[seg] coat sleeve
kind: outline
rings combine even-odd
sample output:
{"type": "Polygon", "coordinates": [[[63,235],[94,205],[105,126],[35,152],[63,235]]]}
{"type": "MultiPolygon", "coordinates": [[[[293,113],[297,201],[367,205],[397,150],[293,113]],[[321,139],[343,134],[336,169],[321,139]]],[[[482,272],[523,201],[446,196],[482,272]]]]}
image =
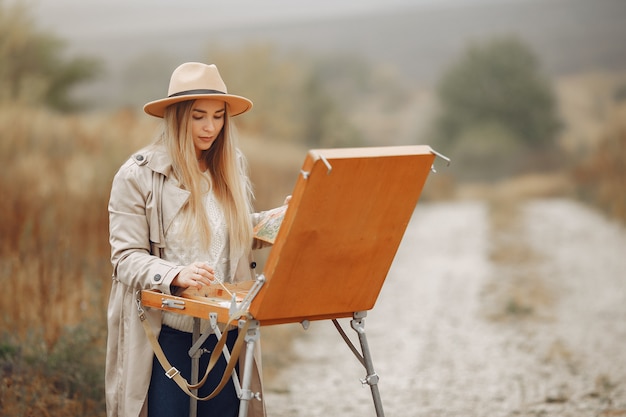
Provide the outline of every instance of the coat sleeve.
{"type": "Polygon", "coordinates": [[[150,228],[156,225],[149,225],[150,211],[155,209],[156,200],[160,197],[154,195],[152,171],[146,167],[142,167],[129,160],[117,173],[114,178],[108,207],[109,213],[109,234],[111,249],[111,260],[113,268],[113,278],[132,288],[139,289],[154,289],[169,294],[172,281],[180,271],[182,267],[163,260],[151,254],[150,228]]]}

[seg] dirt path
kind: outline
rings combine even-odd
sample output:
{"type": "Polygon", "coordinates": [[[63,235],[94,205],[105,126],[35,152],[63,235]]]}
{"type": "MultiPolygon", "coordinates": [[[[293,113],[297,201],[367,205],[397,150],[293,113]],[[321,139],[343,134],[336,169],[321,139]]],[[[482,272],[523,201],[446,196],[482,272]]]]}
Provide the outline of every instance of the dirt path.
{"type": "MultiPolygon", "coordinates": [[[[626,416],[626,229],[569,200],[537,200],[500,210],[484,202],[420,203],[374,309],[367,314],[366,328],[376,370],[381,377],[379,387],[386,416],[480,416],[626,416]]],[[[269,417],[325,416],[375,416],[370,390],[358,380],[366,375],[330,322],[313,322],[308,331],[298,331],[295,346],[296,361],[274,378],[265,391],[269,417]]],[[[345,330],[352,335],[348,320],[342,320],[345,330]]]]}

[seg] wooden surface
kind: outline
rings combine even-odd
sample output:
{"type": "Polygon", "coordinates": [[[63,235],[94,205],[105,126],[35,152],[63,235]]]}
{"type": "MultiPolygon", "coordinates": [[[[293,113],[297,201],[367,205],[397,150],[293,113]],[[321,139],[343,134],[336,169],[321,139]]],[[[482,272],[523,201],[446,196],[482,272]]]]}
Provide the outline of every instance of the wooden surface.
{"type": "MultiPolygon", "coordinates": [[[[161,293],[157,291],[147,290],[142,290],[142,304],[146,306],[172,312],[201,318],[208,319],[210,313],[218,313],[218,322],[223,323],[227,323],[230,319],[229,314],[230,306],[233,294],[236,298],[237,302],[241,302],[245,297],[253,284],[253,280],[235,284],[215,284],[204,286],[200,290],[194,289],[187,289],[179,296],[169,295],[161,293]],[[173,300],[177,302],[182,303],[183,309],[163,306],[163,300],[173,300]]],[[[248,316],[247,310],[242,316],[248,316]]],[[[236,320],[241,317],[235,317],[236,320]]]]}
{"type": "Polygon", "coordinates": [[[142,290],[141,301],[142,305],[149,307],[200,318],[208,319],[210,313],[218,313],[217,321],[220,323],[227,323],[229,320],[229,308],[227,304],[223,304],[228,300],[214,297],[201,297],[188,295],[184,296],[176,296],[163,294],[159,292],[150,290],[142,290]],[[162,303],[164,299],[178,301],[182,303],[185,309],[180,309],[168,307],[164,307],[162,303]]]}
{"type": "Polygon", "coordinates": [[[263,324],[272,324],[351,316],[353,312],[372,309],[412,214],[435,157],[429,146],[366,148],[313,150],[308,153],[300,175],[295,186],[284,220],[263,272],[267,281],[251,305],[250,313],[263,324]]]}

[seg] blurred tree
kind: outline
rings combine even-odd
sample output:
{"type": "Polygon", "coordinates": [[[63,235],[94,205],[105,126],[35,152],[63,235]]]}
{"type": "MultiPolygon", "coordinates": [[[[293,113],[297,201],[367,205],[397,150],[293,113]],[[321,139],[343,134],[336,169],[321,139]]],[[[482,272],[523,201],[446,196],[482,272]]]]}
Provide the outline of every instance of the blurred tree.
{"type": "Polygon", "coordinates": [[[323,69],[327,66],[323,64],[312,66],[310,73],[302,86],[301,95],[301,116],[304,142],[308,147],[319,148],[359,146],[361,141],[356,130],[348,121],[346,112],[343,110],[346,106],[339,105],[339,98],[335,98],[328,90],[328,85],[332,79],[325,76],[323,69]]]}
{"type": "Polygon", "coordinates": [[[315,62],[309,57],[304,57],[295,53],[287,57],[283,56],[271,45],[254,44],[237,51],[228,50],[212,44],[207,62],[213,62],[217,64],[228,85],[231,92],[242,92],[254,102],[254,110],[240,122],[240,127],[277,140],[303,144],[308,147],[325,147],[356,146],[359,142],[358,134],[351,124],[346,114],[345,106],[338,105],[335,96],[331,94],[329,74],[322,71],[325,66],[323,62],[315,62]]]}
{"type": "Polygon", "coordinates": [[[529,48],[517,38],[507,37],[492,40],[480,45],[472,45],[458,62],[445,73],[440,81],[437,91],[441,108],[441,112],[436,124],[437,135],[442,145],[448,148],[463,137],[467,137],[464,132],[478,125],[489,125],[498,124],[529,147],[546,149],[553,145],[560,125],[557,114],[555,99],[548,80],[541,73],[537,59],[529,48]]]}
{"type": "Polygon", "coordinates": [[[301,134],[298,123],[299,108],[297,104],[299,100],[298,93],[303,82],[304,73],[301,61],[284,59],[279,54],[274,47],[266,44],[258,44],[248,45],[239,50],[231,48],[223,48],[216,44],[212,44],[207,56],[207,62],[215,63],[218,67],[228,86],[230,92],[243,94],[254,102],[254,108],[245,118],[238,122],[241,127],[248,130],[279,141],[289,141],[302,142],[301,134]]]}
{"type": "Polygon", "coordinates": [[[179,59],[169,55],[167,51],[159,50],[160,51],[153,50],[134,55],[120,72],[121,89],[124,92],[116,95],[122,99],[119,105],[140,108],[149,100],[156,99],[167,92],[167,81],[171,75],[172,70],[181,63],[179,59]]]}
{"type": "Polygon", "coordinates": [[[64,43],[54,35],[39,31],[29,13],[27,6],[19,2],[8,4],[0,0],[0,102],[40,103],[58,110],[67,111],[76,109],[81,105],[70,98],[71,89],[76,85],[94,78],[101,72],[101,63],[97,59],[82,57],[68,59],[63,56],[64,43]]]}

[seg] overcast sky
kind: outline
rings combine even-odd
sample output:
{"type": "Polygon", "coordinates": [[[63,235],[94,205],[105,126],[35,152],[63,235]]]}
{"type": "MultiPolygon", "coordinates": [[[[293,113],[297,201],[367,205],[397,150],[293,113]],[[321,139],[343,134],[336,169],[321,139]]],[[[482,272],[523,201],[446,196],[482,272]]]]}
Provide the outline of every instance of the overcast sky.
{"type": "Polygon", "coordinates": [[[34,11],[41,24],[61,35],[71,38],[75,36],[100,36],[112,33],[119,35],[126,32],[151,31],[161,28],[174,29],[198,25],[210,25],[217,29],[290,20],[313,19],[382,12],[394,9],[412,7],[444,7],[451,4],[455,5],[524,0],[317,0],[224,0],[220,1],[192,0],[28,0],[35,5],[34,11]]]}

